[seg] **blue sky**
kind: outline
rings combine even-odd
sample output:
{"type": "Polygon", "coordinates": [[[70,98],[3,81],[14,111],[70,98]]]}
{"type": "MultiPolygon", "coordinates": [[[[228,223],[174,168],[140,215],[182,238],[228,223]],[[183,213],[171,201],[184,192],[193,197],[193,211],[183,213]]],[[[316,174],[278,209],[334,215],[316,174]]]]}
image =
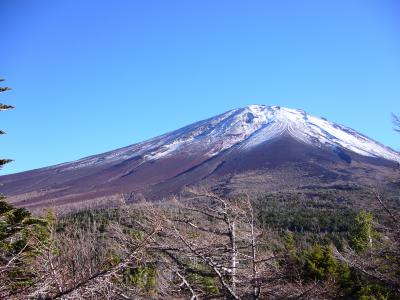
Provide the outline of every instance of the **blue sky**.
{"type": "Polygon", "coordinates": [[[0,24],[2,31],[0,54],[0,74],[14,90],[1,95],[1,102],[13,104],[18,109],[0,114],[0,128],[7,131],[7,135],[0,138],[1,157],[12,157],[16,161],[2,169],[1,174],[12,173],[69,161],[135,143],[234,108],[254,104],[271,104],[303,109],[310,113],[351,127],[395,149],[400,150],[400,136],[391,130],[390,112],[400,112],[400,2],[396,0],[348,0],[322,1],[318,0],[234,1],[154,1],[116,0],[112,1],[88,0],[0,0],[0,24]]]}

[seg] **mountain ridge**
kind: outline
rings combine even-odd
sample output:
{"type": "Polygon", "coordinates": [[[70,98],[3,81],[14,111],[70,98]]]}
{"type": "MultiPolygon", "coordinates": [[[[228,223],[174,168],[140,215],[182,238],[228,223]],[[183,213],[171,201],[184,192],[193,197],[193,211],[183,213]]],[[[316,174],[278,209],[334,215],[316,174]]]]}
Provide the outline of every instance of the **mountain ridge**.
{"type": "MultiPolygon", "coordinates": [[[[63,163],[48,167],[44,167],[44,169],[48,168],[59,167],[83,161],[90,163],[88,160],[95,158],[108,159],[112,162],[112,156],[118,157],[124,153],[140,150],[136,147],[162,139],[161,145],[152,145],[154,148],[159,147],[173,147],[174,143],[171,144],[168,140],[173,136],[178,135],[188,130],[199,130],[198,125],[203,125],[210,121],[212,125],[220,120],[225,120],[233,115],[254,113],[255,110],[266,109],[268,113],[272,111],[285,111],[293,114],[298,113],[304,118],[314,118],[312,119],[332,124],[344,131],[351,131],[351,133],[356,134],[366,140],[373,141],[376,147],[381,147],[386,152],[383,158],[395,161],[400,162],[400,154],[394,150],[358,132],[348,127],[332,122],[331,122],[324,118],[319,118],[312,115],[308,114],[303,110],[299,109],[293,109],[277,106],[255,105],[250,105],[243,108],[233,109],[219,115],[200,121],[188,125],[181,128],[141,142],[128,146],[98,154],[82,158],[75,161],[63,163]],[[164,137],[168,137],[167,141],[164,137]],[[106,156],[104,154],[112,154],[106,156]]],[[[156,159],[169,153],[165,151],[158,151],[157,154],[151,152],[147,154],[147,159],[156,159]]],[[[262,123],[268,120],[265,118],[259,123],[260,127],[256,130],[261,130],[270,126],[260,126],[263,125],[273,125],[275,124],[268,123],[262,123]]],[[[368,156],[373,156],[364,151],[364,154],[360,153],[360,149],[351,148],[350,150],[357,152],[356,153],[368,156]]],[[[133,156],[128,154],[121,159],[129,159],[135,156],[135,152],[133,156]]],[[[264,141],[271,137],[265,136],[261,138],[264,141]]],[[[339,146],[346,148],[346,145],[340,144],[339,146]]],[[[260,117],[267,117],[258,114],[257,118],[260,117]]],[[[289,131],[294,129],[289,127],[289,131]]],[[[376,152],[374,156],[379,156],[376,152]]],[[[176,145],[179,141],[175,141],[176,145]]],[[[230,144],[231,147],[234,144],[230,144]]],[[[252,132],[253,134],[257,132],[252,132]]]]}
{"type": "Polygon", "coordinates": [[[305,170],[309,170],[318,182],[324,174],[333,180],[341,180],[372,181],[378,178],[391,178],[400,161],[399,153],[367,137],[348,127],[307,114],[304,110],[293,109],[277,106],[252,105],[242,108],[234,109],[208,119],[200,121],[143,142],[70,162],[21,173],[7,175],[0,177],[0,192],[10,196],[10,201],[23,206],[45,206],[52,201],[57,204],[118,195],[123,198],[126,193],[141,193],[153,199],[159,199],[169,194],[177,193],[183,186],[204,183],[217,185],[223,177],[233,174],[243,174],[250,170],[257,170],[265,174],[274,172],[279,168],[286,165],[286,173],[298,173],[298,178],[292,178],[293,184],[297,181],[304,181],[305,170]],[[352,176],[347,176],[345,172],[350,172],[352,176]]]}

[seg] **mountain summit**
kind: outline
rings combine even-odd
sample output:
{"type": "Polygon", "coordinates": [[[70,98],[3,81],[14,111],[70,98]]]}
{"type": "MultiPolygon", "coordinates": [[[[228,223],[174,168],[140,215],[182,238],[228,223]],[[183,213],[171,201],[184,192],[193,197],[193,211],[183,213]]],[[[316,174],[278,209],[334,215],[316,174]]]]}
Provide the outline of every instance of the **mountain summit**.
{"type": "Polygon", "coordinates": [[[233,191],[240,188],[242,182],[257,174],[257,190],[275,188],[280,184],[272,184],[273,180],[267,178],[284,176],[287,184],[297,185],[315,180],[327,182],[344,181],[375,180],[389,177],[400,161],[399,153],[347,127],[308,114],[302,110],[277,106],[251,105],[243,108],[234,109],[222,114],[190,125],[147,141],[105,153],[92,156],[76,161],[31,171],[0,177],[1,192],[10,195],[12,201],[25,206],[46,206],[50,203],[65,204],[91,200],[106,206],[109,201],[134,201],[139,193],[153,199],[177,192],[185,185],[198,184],[205,184],[233,191]]]}

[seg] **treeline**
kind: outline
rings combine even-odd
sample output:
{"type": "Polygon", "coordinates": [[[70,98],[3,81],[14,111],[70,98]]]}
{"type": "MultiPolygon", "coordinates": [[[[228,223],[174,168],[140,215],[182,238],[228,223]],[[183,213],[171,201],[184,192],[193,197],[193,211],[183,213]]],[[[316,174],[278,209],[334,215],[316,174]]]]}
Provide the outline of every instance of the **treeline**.
{"type": "MultiPolygon", "coordinates": [[[[266,200],[272,201],[269,195],[254,199],[245,194],[229,200],[204,190],[190,190],[178,201],[154,204],[145,202],[128,207],[81,212],[57,218],[50,210],[44,218],[33,218],[27,210],[14,207],[0,200],[0,299],[400,299],[400,265],[398,216],[389,209],[379,194],[375,199],[386,213],[385,225],[379,224],[371,213],[364,210],[354,213],[345,212],[342,217],[338,216],[333,230],[317,232],[313,226],[311,231],[297,230],[298,226],[284,226],[274,213],[279,215],[283,210],[267,209],[266,200]]],[[[318,221],[320,216],[307,216],[318,221]]]]}

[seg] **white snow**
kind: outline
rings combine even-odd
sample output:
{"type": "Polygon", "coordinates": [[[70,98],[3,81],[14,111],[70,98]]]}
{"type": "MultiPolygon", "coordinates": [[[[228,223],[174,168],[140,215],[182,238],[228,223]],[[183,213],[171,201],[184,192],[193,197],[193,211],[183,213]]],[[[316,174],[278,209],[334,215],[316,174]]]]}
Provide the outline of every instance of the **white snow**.
{"type": "Polygon", "coordinates": [[[391,149],[380,144],[364,136],[349,128],[308,114],[301,110],[275,107],[264,107],[268,111],[264,114],[268,116],[268,120],[271,124],[262,130],[246,143],[248,147],[254,146],[265,141],[286,133],[303,142],[320,147],[323,145],[328,146],[338,146],[349,150],[364,156],[375,157],[379,157],[395,161],[400,162],[400,155],[391,149]]]}

